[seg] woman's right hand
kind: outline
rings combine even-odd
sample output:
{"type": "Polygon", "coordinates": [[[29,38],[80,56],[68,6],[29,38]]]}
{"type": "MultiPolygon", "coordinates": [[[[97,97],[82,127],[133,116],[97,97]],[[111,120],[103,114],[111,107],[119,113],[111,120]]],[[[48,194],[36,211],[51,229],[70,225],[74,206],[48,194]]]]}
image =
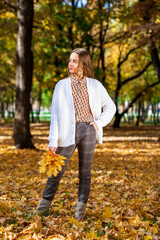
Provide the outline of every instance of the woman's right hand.
{"type": "Polygon", "coordinates": [[[49,151],[54,152],[56,151],[56,147],[49,147],[49,151]]]}

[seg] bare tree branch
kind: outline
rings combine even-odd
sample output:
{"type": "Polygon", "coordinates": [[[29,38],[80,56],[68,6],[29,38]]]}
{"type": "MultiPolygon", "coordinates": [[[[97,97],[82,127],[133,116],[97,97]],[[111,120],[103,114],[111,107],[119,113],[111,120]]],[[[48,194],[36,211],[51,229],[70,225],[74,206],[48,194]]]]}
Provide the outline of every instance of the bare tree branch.
{"type": "Polygon", "coordinates": [[[133,103],[135,103],[139,97],[143,96],[141,95],[147,92],[149,88],[153,87],[159,84],[160,84],[160,81],[156,81],[158,82],[153,83],[150,85],[149,85],[138,93],[135,97],[136,98],[132,98],[134,99],[129,103],[127,108],[122,112],[124,113],[120,113],[123,115],[128,112],[129,108],[132,107],[133,103]]]}
{"type": "Polygon", "coordinates": [[[8,5],[11,9],[12,11],[17,12],[18,8],[18,1],[17,3],[17,7],[8,1],[6,0],[4,0],[4,4],[8,5]]]}
{"type": "Polygon", "coordinates": [[[119,62],[119,66],[123,64],[128,58],[130,54],[142,46],[138,46],[136,47],[131,49],[126,55],[123,60],[119,62]]]}
{"type": "Polygon", "coordinates": [[[143,74],[152,63],[151,61],[148,63],[147,64],[140,72],[133,76],[129,78],[128,78],[122,82],[122,86],[123,85],[133,80],[134,79],[138,78],[139,76],[143,74]]]}
{"type": "Polygon", "coordinates": [[[8,83],[9,84],[9,88],[10,87],[15,91],[16,88],[14,84],[12,84],[9,80],[2,77],[0,77],[0,79],[4,82],[8,83]]]}

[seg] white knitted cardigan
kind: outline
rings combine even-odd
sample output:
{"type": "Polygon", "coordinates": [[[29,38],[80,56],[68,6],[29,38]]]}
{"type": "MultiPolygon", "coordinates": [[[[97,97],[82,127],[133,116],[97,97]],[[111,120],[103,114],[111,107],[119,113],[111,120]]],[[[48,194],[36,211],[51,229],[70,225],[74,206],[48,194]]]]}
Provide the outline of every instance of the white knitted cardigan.
{"type": "MultiPolygon", "coordinates": [[[[72,95],[71,82],[70,76],[59,81],[56,85],[54,91],[52,101],[51,114],[50,131],[48,139],[49,143],[48,147],[58,147],[56,146],[65,147],[71,145],[75,143],[75,115],[73,99],[72,95]]],[[[86,78],[87,83],[87,87],[89,98],[89,102],[92,114],[93,114],[94,120],[98,127],[98,129],[96,132],[96,139],[97,143],[102,144],[103,128],[105,126],[111,121],[116,111],[116,107],[103,85],[98,80],[91,78],[86,78]]]]}

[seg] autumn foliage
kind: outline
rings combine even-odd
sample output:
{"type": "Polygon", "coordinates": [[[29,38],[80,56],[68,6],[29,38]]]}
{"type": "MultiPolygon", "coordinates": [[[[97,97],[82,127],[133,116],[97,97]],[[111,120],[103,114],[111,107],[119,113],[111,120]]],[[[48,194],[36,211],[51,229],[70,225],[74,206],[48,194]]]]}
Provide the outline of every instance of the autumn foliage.
{"type": "Polygon", "coordinates": [[[43,216],[32,216],[42,196],[47,179],[46,175],[39,173],[39,162],[48,149],[48,142],[49,124],[31,124],[31,129],[34,143],[38,150],[22,149],[14,149],[12,136],[13,130],[11,125],[7,124],[0,127],[0,155],[1,161],[0,184],[1,188],[0,203],[0,239],[5,240],[31,239],[34,240],[77,240],[93,239],[108,240],[159,240],[160,236],[160,204],[159,200],[160,196],[160,142],[157,141],[160,128],[159,126],[123,127],[119,130],[113,130],[111,127],[107,127],[104,132],[104,140],[103,145],[97,145],[92,165],[92,180],[91,191],[86,210],[85,218],[83,222],[79,222],[74,218],[78,197],[78,152],[76,150],[68,164],[52,203],[50,213],[47,217],[43,216]]]}
{"type": "Polygon", "coordinates": [[[45,171],[48,177],[49,177],[53,176],[51,175],[57,176],[58,172],[62,170],[62,167],[65,163],[63,159],[67,159],[59,154],[55,154],[57,153],[51,151],[47,151],[42,157],[41,161],[39,163],[40,167],[39,169],[40,173],[45,173],[45,171]]]}

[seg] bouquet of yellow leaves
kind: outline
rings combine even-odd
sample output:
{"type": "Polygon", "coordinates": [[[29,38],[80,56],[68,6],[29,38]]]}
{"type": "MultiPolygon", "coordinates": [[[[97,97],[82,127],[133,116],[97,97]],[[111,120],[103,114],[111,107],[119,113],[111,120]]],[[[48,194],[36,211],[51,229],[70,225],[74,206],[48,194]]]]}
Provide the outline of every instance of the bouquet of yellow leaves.
{"type": "Polygon", "coordinates": [[[57,153],[51,151],[47,151],[41,158],[41,159],[38,164],[40,165],[39,172],[41,173],[45,173],[45,171],[48,177],[49,177],[53,176],[51,175],[57,176],[58,172],[62,170],[62,167],[65,163],[64,159],[66,159],[66,158],[59,154],[55,154],[57,153]]]}

